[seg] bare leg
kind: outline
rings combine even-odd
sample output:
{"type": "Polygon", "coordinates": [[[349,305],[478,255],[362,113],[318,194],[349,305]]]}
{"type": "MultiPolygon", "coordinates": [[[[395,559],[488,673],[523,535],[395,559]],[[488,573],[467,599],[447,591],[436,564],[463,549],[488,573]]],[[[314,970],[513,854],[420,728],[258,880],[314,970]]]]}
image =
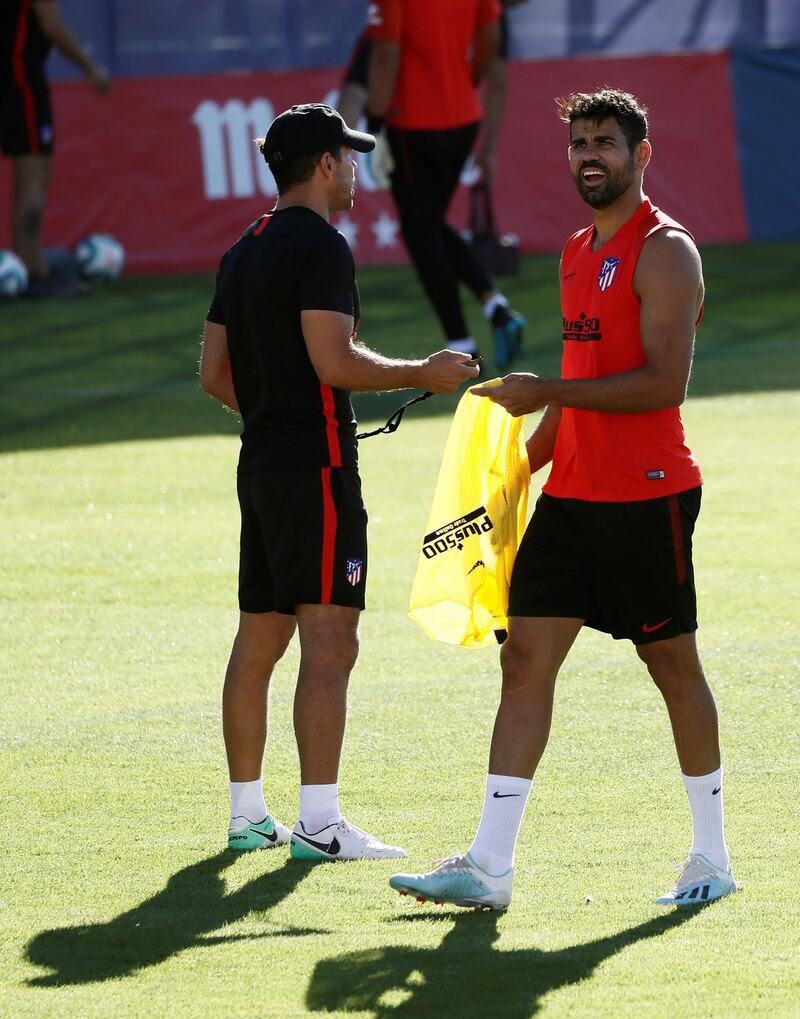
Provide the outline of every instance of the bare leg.
{"type": "Polygon", "coordinates": [[[223,729],[231,781],[239,782],[253,781],[260,778],[267,731],[267,692],[273,668],[284,653],[295,630],[295,618],[275,612],[253,614],[241,612],[240,623],[227,668],[223,692],[223,729]]]}
{"type": "Polygon", "coordinates": [[[637,651],[665,700],[671,723],[677,752],[682,772],[689,776],[709,775],[720,767],[720,755],[717,712],[713,696],[704,676],[697,649],[695,636],[694,632],[671,639],[638,646],[637,651]]]}
{"type": "Polygon", "coordinates": [[[495,722],[490,754],[489,773],[531,779],[549,739],[555,682],[558,671],[583,624],[583,620],[570,618],[513,617],[509,619],[509,635],[501,650],[502,680],[502,695],[495,722]]]}
{"type": "Polygon", "coordinates": [[[349,127],[356,129],[361,118],[365,111],[368,92],[364,87],[353,81],[345,83],[341,90],[338,102],[338,111],[349,127]]]}
{"type": "Polygon", "coordinates": [[[336,784],[345,727],[349,676],[358,656],[358,609],[335,605],[305,605],[296,606],[301,648],[301,660],[294,705],[294,725],[300,759],[302,785],[336,784]]]}
{"type": "Polygon", "coordinates": [[[14,172],[12,192],[12,242],[15,250],[32,275],[47,276],[48,268],[44,259],[42,239],[42,225],[47,192],[51,175],[52,157],[48,155],[25,155],[14,158],[14,172]]]}

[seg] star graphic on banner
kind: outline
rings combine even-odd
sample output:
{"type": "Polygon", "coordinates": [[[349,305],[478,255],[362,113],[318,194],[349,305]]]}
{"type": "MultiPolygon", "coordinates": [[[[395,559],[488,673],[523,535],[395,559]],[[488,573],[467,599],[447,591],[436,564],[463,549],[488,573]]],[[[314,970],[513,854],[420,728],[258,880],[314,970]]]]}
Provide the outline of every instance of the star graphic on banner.
{"type": "Polygon", "coordinates": [[[383,210],[378,219],[374,221],[370,228],[375,236],[376,248],[391,248],[397,246],[397,233],[399,229],[399,224],[397,220],[390,216],[383,210]]]}
{"type": "Polygon", "coordinates": [[[346,213],[341,216],[336,224],[336,228],[343,234],[348,243],[351,248],[357,247],[358,241],[357,236],[361,226],[351,220],[346,213]]]}

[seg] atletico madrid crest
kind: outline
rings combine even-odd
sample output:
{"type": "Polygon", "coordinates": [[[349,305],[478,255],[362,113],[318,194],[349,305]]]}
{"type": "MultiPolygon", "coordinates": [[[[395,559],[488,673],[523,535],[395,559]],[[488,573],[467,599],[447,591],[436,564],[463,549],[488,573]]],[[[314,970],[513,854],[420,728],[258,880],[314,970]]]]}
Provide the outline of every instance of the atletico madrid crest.
{"type": "Polygon", "coordinates": [[[602,293],[610,288],[614,281],[617,269],[620,263],[620,258],[608,257],[604,259],[598,277],[598,285],[602,293]]]}
{"type": "Polygon", "coordinates": [[[357,586],[361,579],[363,574],[363,568],[364,564],[362,559],[356,558],[351,558],[346,560],[346,579],[353,587],[357,586]]]}

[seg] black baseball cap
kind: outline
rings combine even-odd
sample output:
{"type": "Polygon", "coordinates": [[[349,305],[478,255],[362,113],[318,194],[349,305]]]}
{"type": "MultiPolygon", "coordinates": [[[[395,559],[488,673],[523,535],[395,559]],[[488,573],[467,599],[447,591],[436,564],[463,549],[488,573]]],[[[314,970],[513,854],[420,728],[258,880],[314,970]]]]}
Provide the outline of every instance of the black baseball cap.
{"type": "Polygon", "coordinates": [[[337,111],[326,105],[313,103],[295,105],[278,116],[269,127],[261,150],[268,164],[277,164],[287,160],[333,150],[343,145],[359,152],[368,152],[374,149],[376,141],[372,135],[351,130],[337,111]]]}

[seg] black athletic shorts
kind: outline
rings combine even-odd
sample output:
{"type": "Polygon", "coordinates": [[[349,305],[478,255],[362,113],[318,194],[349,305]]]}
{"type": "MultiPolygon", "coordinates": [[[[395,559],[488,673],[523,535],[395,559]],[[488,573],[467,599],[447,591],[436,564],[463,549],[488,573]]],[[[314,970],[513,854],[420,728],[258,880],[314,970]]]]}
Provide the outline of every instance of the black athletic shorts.
{"type": "Polygon", "coordinates": [[[34,154],[49,155],[53,150],[53,124],[49,89],[43,67],[27,71],[25,84],[21,89],[11,78],[0,76],[0,150],[7,156],[34,154]]]}
{"type": "Polygon", "coordinates": [[[341,467],[291,470],[274,470],[238,474],[237,488],[241,512],[239,583],[239,606],[241,611],[255,613],[274,611],[293,615],[297,604],[335,604],[363,609],[367,567],[367,514],[362,500],[360,479],[356,469],[341,467]]]}
{"type": "Polygon", "coordinates": [[[593,502],[540,495],[519,549],[510,584],[509,616],[582,618],[589,627],[610,633],[615,639],[629,639],[636,645],[669,638],[697,630],[695,589],[692,562],[692,537],[701,502],[700,486],[678,494],[634,502],[593,502]]]}

